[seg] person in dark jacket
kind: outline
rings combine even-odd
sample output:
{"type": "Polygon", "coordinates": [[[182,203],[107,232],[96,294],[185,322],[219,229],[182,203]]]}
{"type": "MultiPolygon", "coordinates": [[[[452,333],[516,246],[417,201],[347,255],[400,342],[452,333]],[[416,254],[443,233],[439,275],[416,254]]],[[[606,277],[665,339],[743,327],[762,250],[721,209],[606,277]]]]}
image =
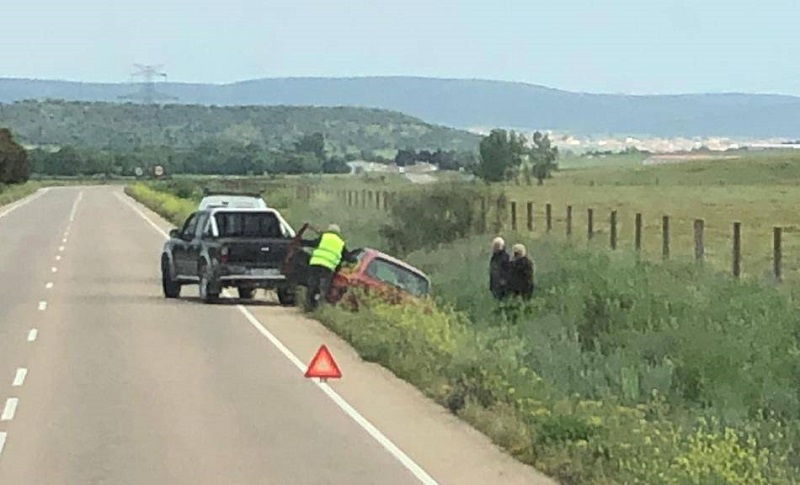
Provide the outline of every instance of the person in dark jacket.
{"type": "Polygon", "coordinates": [[[521,244],[515,244],[512,249],[511,259],[508,265],[508,295],[517,296],[529,301],[532,296],[534,291],[534,266],[532,261],[527,255],[525,246],[521,244]]]}
{"type": "Polygon", "coordinates": [[[506,295],[507,277],[507,273],[509,261],[509,256],[505,248],[505,241],[500,237],[496,237],[492,243],[492,255],[490,260],[489,283],[490,290],[494,298],[501,301],[506,295]]]}

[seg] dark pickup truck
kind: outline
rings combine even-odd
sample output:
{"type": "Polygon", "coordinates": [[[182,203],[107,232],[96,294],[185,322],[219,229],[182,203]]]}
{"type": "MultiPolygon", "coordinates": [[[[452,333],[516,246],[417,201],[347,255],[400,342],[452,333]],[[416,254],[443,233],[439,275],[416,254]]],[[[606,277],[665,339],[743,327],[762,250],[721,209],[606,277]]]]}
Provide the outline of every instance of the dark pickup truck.
{"type": "Polygon", "coordinates": [[[276,290],[280,303],[284,305],[293,305],[295,298],[295,285],[283,270],[287,254],[296,233],[275,209],[239,209],[215,208],[195,212],[188,218],[181,229],[173,229],[170,233],[170,239],[165,243],[161,258],[162,285],[165,298],[179,298],[182,285],[198,283],[200,298],[207,303],[216,301],[225,287],[237,287],[239,298],[250,299],[257,288],[276,290]]]}

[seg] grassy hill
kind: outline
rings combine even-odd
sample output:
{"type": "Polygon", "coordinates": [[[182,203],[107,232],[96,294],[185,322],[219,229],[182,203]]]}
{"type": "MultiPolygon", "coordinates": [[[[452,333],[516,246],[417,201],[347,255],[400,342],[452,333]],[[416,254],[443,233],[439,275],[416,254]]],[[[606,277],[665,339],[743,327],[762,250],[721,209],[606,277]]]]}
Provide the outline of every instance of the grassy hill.
{"type": "MultiPolygon", "coordinates": [[[[360,78],[280,78],[253,80],[223,85],[166,83],[157,88],[180,103],[214,105],[266,105],[355,106],[395,110],[433,122],[461,128],[501,126],[524,129],[551,129],[594,134],[608,133],[665,136],[691,136],[714,135],[768,137],[800,137],[800,97],[727,93],[649,96],[574,93],[531,84],[477,80],[460,80],[402,77],[364,77],[360,78]]],[[[0,102],[11,102],[16,100],[54,98],[91,101],[119,101],[121,97],[135,93],[138,87],[127,84],[101,84],[38,80],[0,79],[0,102]]]]}
{"type": "Polygon", "coordinates": [[[93,102],[25,101],[0,105],[0,126],[8,126],[23,143],[38,145],[76,145],[106,149],[129,149],[142,145],[168,145],[174,148],[192,147],[209,138],[244,143],[254,143],[273,148],[290,145],[305,133],[321,132],[326,135],[329,149],[334,153],[357,152],[361,150],[390,150],[408,147],[419,149],[475,150],[480,138],[467,132],[430,124],[403,114],[384,110],[347,107],[326,108],[275,106],[249,106],[223,107],[175,104],[162,106],[93,102]]]}

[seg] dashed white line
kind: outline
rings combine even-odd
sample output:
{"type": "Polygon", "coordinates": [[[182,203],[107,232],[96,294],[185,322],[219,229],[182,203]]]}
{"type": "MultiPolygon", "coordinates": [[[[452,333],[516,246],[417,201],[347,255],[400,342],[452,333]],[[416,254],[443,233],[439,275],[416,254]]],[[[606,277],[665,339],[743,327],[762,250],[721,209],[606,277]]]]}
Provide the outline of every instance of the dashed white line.
{"type": "Polygon", "coordinates": [[[72,223],[75,219],[75,217],[78,205],[81,200],[83,196],[83,191],[80,191],[72,207],[72,208],[69,219],[72,223]]]}
{"type": "Polygon", "coordinates": [[[52,267],[51,270],[54,274],[55,273],[58,271],[57,267],[52,267]]]}
{"type": "MultiPolygon", "coordinates": [[[[423,484],[428,485],[438,485],[437,481],[400,449],[387,437],[355,409],[332,388],[326,383],[311,381],[316,385],[346,414],[352,419],[376,441],[382,446],[423,484]]],[[[255,316],[243,305],[237,305],[237,308],[254,328],[269,341],[291,362],[302,372],[306,372],[306,366],[273,334],[267,330],[255,316]]],[[[143,212],[131,202],[118,193],[116,193],[117,198],[131,208],[165,238],[169,235],[157,225],[143,212]]]]}
{"type": "Polygon", "coordinates": [[[47,306],[47,302],[45,301],[40,301],[38,305],[38,309],[41,311],[42,311],[46,310],[47,306]]]}
{"type": "Polygon", "coordinates": [[[49,289],[53,288],[53,284],[52,282],[48,282],[45,287],[47,288],[45,289],[49,289]]]}
{"type": "Polygon", "coordinates": [[[8,421],[13,420],[18,404],[18,398],[7,398],[5,406],[2,415],[0,415],[0,421],[8,421]]]}
{"type": "Polygon", "coordinates": [[[6,439],[6,433],[4,432],[0,432],[0,454],[1,456],[5,445],[6,439]]]}
{"type": "Polygon", "coordinates": [[[12,386],[17,387],[22,386],[26,377],[27,373],[27,369],[25,368],[18,368],[16,371],[15,378],[14,378],[12,386]]]}
{"type": "Polygon", "coordinates": [[[55,259],[58,261],[60,261],[62,257],[60,256],[62,255],[56,255],[55,259]]]}
{"type": "Polygon", "coordinates": [[[34,342],[37,338],[38,334],[38,330],[34,328],[30,330],[27,337],[27,341],[30,342],[34,342]]]}
{"type": "Polygon", "coordinates": [[[62,243],[66,244],[67,243],[67,239],[66,237],[62,239],[62,243]]]}
{"type": "Polygon", "coordinates": [[[63,252],[65,248],[64,246],[59,246],[58,250],[60,251],[58,252],[63,252]]]}

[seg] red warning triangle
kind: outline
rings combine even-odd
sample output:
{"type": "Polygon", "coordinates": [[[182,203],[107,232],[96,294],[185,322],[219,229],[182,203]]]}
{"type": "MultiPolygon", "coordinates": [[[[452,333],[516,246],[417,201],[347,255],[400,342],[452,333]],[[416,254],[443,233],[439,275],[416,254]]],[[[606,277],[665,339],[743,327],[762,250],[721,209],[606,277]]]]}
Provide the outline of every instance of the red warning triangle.
{"type": "Polygon", "coordinates": [[[341,378],[342,374],[338,366],[334,360],[328,349],[325,345],[321,345],[308,367],[304,377],[311,378],[318,378],[322,379],[333,378],[341,378]]]}

